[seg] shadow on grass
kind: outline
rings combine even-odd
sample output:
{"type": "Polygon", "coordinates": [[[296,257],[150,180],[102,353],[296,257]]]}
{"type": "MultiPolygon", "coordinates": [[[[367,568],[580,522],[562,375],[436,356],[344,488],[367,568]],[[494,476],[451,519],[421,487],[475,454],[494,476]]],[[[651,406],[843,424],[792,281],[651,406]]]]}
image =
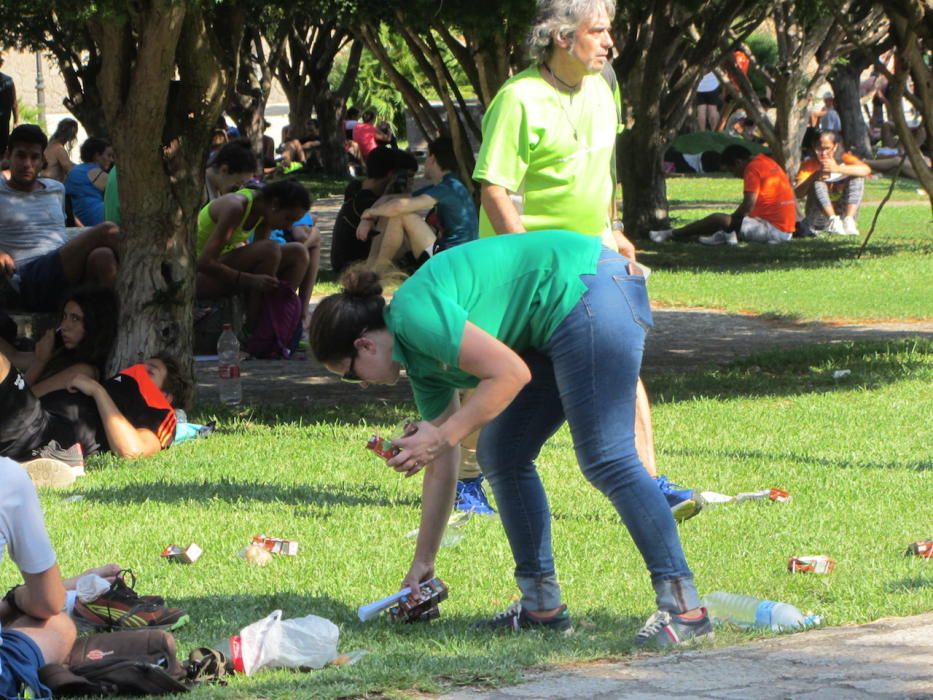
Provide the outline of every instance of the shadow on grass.
{"type": "Polygon", "coordinates": [[[912,337],[893,341],[823,343],[793,349],[759,353],[739,359],[724,367],[691,372],[669,373],[652,376],[650,386],[652,400],[656,403],[668,403],[706,398],[721,399],[786,396],[879,388],[896,382],[933,376],[933,339],[912,337]],[[834,376],[838,370],[849,371],[843,376],[834,376]]]}
{"type": "Polygon", "coordinates": [[[910,593],[922,589],[933,588],[933,578],[921,576],[914,576],[900,579],[895,581],[889,582],[886,586],[887,591],[893,593],[910,593]]]}
{"type": "Polygon", "coordinates": [[[705,457],[712,464],[725,460],[741,461],[752,460],[774,463],[790,463],[804,465],[808,467],[823,467],[837,469],[876,469],[883,470],[890,469],[920,471],[933,470],[933,461],[921,459],[899,461],[893,458],[882,461],[865,461],[841,458],[818,457],[805,453],[767,451],[751,449],[701,449],[671,448],[664,451],[668,454],[685,457],[705,457]]]}
{"type": "Polygon", "coordinates": [[[391,507],[402,505],[416,507],[420,505],[420,499],[404,494],[388,497],[384,489],[375,484],[329,485],[326,489],[311,485],[278,484],[255,481],[238,481],[222,478],[214,481],[190,482],[148,482],[116,486],[112,485],[84,489],[82,493],[87,500],[102,503],[141,503],[147,501],[166,503],[202,502],[217,500],[232,503],[252,501],[301,505],[312,505],[316,508],[325,508],[331,506],[366,506],[391,507]]]}
{"type": "MultiPolygon", "coordinates": [[[[858,264],[857,254],[862,240],[824,238],[798,239],[787,245],[766,245],[744,244],[737,247],[729,246],[710,247],[695,242],[655,244],[645,240],[639,241],[639,259],[653,269],[669,271],[687,270],[750,274],[779,270],[828,268],[846,264],[858,264]]],[[[933,245],[918,236],[918,241],[871,240],[861,261],[906,254],[927,255],[933,253],[933,245]]],[[[676,222],[682,224],[687,220],[676,222]]]]}

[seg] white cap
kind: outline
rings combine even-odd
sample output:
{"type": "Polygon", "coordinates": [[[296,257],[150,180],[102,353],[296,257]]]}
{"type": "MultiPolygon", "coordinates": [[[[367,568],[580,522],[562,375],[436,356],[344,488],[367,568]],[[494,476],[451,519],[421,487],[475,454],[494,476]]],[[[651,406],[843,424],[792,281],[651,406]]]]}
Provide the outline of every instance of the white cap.
{"type": "Polygon", "coordinates": [[[823,93],[822,98],[823,99],[833,99],[834,97],[833,93],[831,91],[827,91],[823,93]]]}

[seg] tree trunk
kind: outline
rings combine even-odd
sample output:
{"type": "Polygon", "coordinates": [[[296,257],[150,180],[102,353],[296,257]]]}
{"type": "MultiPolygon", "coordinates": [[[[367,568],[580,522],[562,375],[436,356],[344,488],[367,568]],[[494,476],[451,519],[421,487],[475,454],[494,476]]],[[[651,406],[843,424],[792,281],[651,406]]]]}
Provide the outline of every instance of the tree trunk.
{"type": "Polygon", "coordinates": [[[666,194],[666,182],[662,164],[666,143],[661,137],[656,119],[652,119],[650,114],[635,112],[635,120],[632,128],[625,130],[618,141],[619,147],[617,162],[619,179],[623,189],[623,223],[626,234],[630,239],[646,236],[648,231],[667,225],[669,218],[669,206],[666,194]]]}
{"type": "Polygon", "coordinates": [[[315,107],[319,125],[321,159],[324,170],[329,176],[338,178],[345,177],[348,172],[348,160],[345,146],[346,140],[341,118],[349,95],[352,91],[358,74],[363,47],[362,41],[355,39],[351,48],[346,71],[340,86],[333,91],[325,81],[323,88],[319,91],[315,107]]]}
{"type": "MultiPolygon", "coordinates": [[[[120,303],[118,334],[108,369],[115,371],[159,351],[169,350],[180,362],[188,376],[192,376],[192,305],[195,277],[194,234],[203,181],[203,160],[214,124],[221,111],[226,90],[225,75],[216,59],[218,50],[199,10],[168,0],[148,0],[132,17],[109,15],[88,20],[102,59],[100,88],[117,158],[134,166],[119,170],[122,222],[125,238],[120,253],[120,266],[116,289],[120,303]],[[163,158],[162,136],[168,115],[174,117],[183,145],[170,163],[163,158]],[[179,90],[170,96],[169,87],[177,69],[179,90]]],[[[186,405],[191,397],[175,397],[179,405],[186,405]]]]}
{"type": "Polygon", "coordinates": [[[868,130],[860,99],[860,74],[870,64],[871,58],[861,51],[851,53],[848,62],[836,65],[829,79],[833,89],[835,107],[839,114],[842,124],[843,139],[849,149],[862,158],[871,158],[871,144],[868,130]]]}

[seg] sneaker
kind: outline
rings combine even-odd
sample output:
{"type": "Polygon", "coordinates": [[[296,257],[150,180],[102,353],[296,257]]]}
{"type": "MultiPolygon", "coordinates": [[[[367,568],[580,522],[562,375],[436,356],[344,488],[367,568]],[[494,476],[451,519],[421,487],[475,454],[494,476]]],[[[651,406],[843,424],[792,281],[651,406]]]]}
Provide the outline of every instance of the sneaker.
{"type": "Polygon", "coordinates": [[[493,515],[497,512],[491,507],[482,484],[483,475],[474,478],[461,480],[457,481],[457,489],[455,506],[456,510],[470,512],[479,515],[493,515]]]}
{"type": "Polygon", "coordinates": [[[823,230],[824,233],[840,235],[847,235],[842,219],[838,216],[831,216],[827,222],[823,230]]]}
{"type": "Polygon", "coordinates": [[[560,606],[557,612],[547,617],[542,617],[525,610],[520,602],[516,602],[504,611],[496,615],[492,619],[473,624],[472,629],[476,631],[500,631],[517,632],[530,629],[539,629],[571,634],[573,630],[571,618],[565,604],[560,606]]]}
{"type": "Polygon", "coordinates": [[[682,522],[691,518],[698,514],[705,504],[705,500],[692,489],[685,489],[672,482],[665,475],[660,475],[655,480],[658,487],[667,500],[673,516],[677,522],[682,522]]]}
{"type": "Polygon", "coordinates": [[[170,631],[178,629],[189,621],[189,615],[182,610],[165,606],[164,599],[158,596],[139,596],[133,588],[135,581],[131,571],[123,571],[115,580],[109,591],[92,601],[86,602],[76,601],[72,613],[77,623],[83,626],[105,631],[143,629],[162,629],[170,631]],[[127,584],[122,574],[129,574],[132,584],[127,584]]]}
{"type": "Polygon", "coordinates": [[[34,485],[38,488],[63,488],[73,485],[76,479],[76,475],[68,464],[56,459],[43,457],[30,460],[22,463],[23,468],[27,471],[34,485]]]}
{"type": "Polygon", "coordinates": [[[663,229],[661,230],[653,230],[649,231],[649,238],[655,243],[663,243],[671,240],[673,232],[672,229],[663,229]]]}
{"type": "Polygon", "coordinates": [[[32,455],[37,458],[41,457],[54,459],[65,463],[71,468],[76,477],[85,475],[85,464],[82,447],[78,442],[66,449],[61,447],[59,443],[55,440],[51,440],[48,444],[44,446],[32,451],[32,455]]]}
{"type": "Polygon", "coordinates": [[[846,216],[842,220],[843,227],[845,235],[854,236],[859,236],[860,234],[857,223],[853,217],[846,216]]]}
{"type": "Polygon", "coordinates": [[[703,617],[695,620],[688,620],[667,611],[660,610],[653,614],[637,634],[635,640],[635,645],[639,647],[649,647],[661,648],[673,646],[703,638],[710,639],[714,637],[713,626],[707,611],[703,608],[703,617]]]}
{"type": "Polygon", "coordinates": [[[738,240],[736,232],[719,231],[707,236],[700,236],[698,240],[701,244],[713,246],[724,245],[728,245],[733,246],[738,245],[738,240]]]}

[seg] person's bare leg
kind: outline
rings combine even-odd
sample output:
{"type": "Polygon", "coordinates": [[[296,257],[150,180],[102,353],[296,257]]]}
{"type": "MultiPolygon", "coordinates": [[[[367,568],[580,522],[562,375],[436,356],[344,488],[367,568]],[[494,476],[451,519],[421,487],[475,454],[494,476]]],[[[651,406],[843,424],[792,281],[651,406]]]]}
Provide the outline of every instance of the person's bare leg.
{"type": "Polygon", "coordinates": [[[75,284],[82,282],[89,271],[88,267],[90,255],[100,248],[108,250],[109,256],[105,253],[97,255],[91,271],[105,278],[112,273],[115,280],[116,252],[122,236],[118,227],[110,222],[104,222],[77,235],[63,245],[58,251],[68,283],[75,284]]]}
{"type": "Polygon", "coordinates": [[[373,263],[384,261],[392,262],[398,254],[405,239],[402,217],[380,218],[382,235],[374,240],[370,252],[368,262],[373,263]]]}
{"type": "MultiPolygon", "coordinates": [[[[281,261],[281,247],[276,241],[262,240],[249,245],[237,248],[221,256],[220,260],[229,267],[245,273],[275,276],[281,261]]],[[[202,299],[216,299],[234,295],[244,290],[234,288],[212,277],[199,273],[196,280],[196,297],[202,299]]],[[[262,297],[260,292],[250,290],[246,293],[246,315],[247,327],[252,328],[260,312],[262,297]]]]}
{"type": "Polygon", "coordinates": [[[712,234],[718,231],[731,229],[732,225],[732,216],[727,214],[716,213],[707,216],[695,222],[679,228],[673,229],[672,238],[676,240],[682,240],[712,234]]]}
{"type": "Polygon", "coordinates": [[[282,246],[280,263],[276,275],[280,280],[284,281],[294,290],[299,289],[307,274],[310,258],[308,251],[303,244],[296,242],[291,242],[282,246]]]}
{"type": "Polygon", "coordinates": [[[707,105],[702,104],[697,107],[697,118],[699,131],[705,131],[707,126],[707,105]]]}
{"type": "Polygon", "coordinates": [[[640,459],[647,472],[654,478],[658,476],[656,464],[650,403],[643,382],[639,376],[636,391],[635,436],[637,451],[640,459]]]}
{"type": "Polygon", "coordinates": [[[424,251],[432,250],[437,238],[434,231],[419,214],[414,213],[410,213],[402,216],[402,223],[405,234],[406,240],[415,258],[418,259],[424,251]]]}
{"type": "Polygon", "coordinates": [[[301,284],[299,291],[299,298],[301,299],[303,311],[303,324],[306,329],[310,321],[310,313],[309,304],[318,275],[320,264],[320,253],[321,237],[319,232],[315,229],[303,243],[308,252],[309,258],[309,262],[306,275],[301,284]]]}
{"type": "Polygon", "coordinates": [[[87,283],[101,286],[107,288],[111,288],[115,286],[118,270],[118,263],[114,251],[106,247],[98,247],[91,251],[86,260],[85,271],[82,281],[87,283]]]}
{"type": "Polygon", "coordinates": [[[715,105],[708,105],[708,113],[707,118],[710,130],[714,131],[718,130],[720,119],[720,115],[719,108],[715,105]]]}
{"type": "Polygon", "coordinates": [[[6,625],[7,629],[14,629],[27,635],[34,641],[41,651],[46,664],[60,664],[68,657],[77,636],[75,625],[67,613],[62,612],[46,620],[39,620],[25,615],[17,618],[10,624],[6,625]]]}

